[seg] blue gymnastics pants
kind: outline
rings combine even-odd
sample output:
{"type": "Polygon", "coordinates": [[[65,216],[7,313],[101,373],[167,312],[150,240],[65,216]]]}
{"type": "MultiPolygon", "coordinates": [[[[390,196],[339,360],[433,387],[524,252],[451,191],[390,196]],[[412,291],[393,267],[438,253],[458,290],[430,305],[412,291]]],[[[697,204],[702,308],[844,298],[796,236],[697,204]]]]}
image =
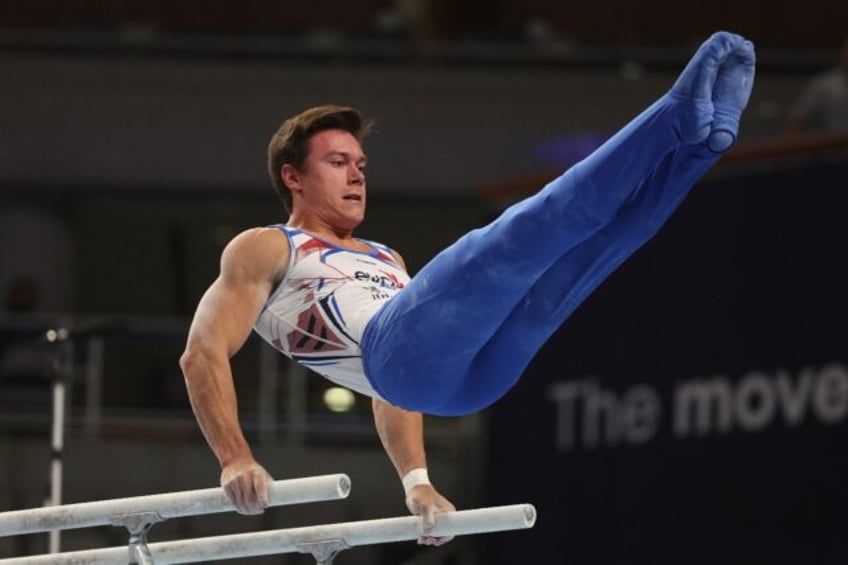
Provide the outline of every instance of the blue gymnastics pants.
{"type": "Polygon", "coordinates": [[[401,293],[392,298],[367,325],[361,344],[366,375],[377,392],[391,403],[406,409],[441,415],[460,415],[483,409],[504,395],[517,381],[538,350],[565,320],[619,265],[658,231],[696,182],[719,157],[703,143],[687,144],[680,142],[677,127],[684,103],[667,93],[591,155],[532,196],[512,206],[489,225],[470,232],[432,259],[401,293]]]}

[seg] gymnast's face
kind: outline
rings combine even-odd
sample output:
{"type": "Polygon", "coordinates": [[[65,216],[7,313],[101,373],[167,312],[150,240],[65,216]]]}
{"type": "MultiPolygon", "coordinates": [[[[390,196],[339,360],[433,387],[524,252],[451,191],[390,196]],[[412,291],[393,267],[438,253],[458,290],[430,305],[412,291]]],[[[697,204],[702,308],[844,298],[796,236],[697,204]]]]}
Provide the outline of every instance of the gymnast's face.
{"type": "Polygon", "coordinates": [[[292,192],[294,211],[317,218],[320,222],[335,230],[352,230],[364,220],[366,197],[365,167],[366,159],[359,142],[354,135],[344,130],[332,129],[319,132],[310,138],[308,155],[301,171],[290,165],[284,165],[282,172],[284,181],[292,192]]]}

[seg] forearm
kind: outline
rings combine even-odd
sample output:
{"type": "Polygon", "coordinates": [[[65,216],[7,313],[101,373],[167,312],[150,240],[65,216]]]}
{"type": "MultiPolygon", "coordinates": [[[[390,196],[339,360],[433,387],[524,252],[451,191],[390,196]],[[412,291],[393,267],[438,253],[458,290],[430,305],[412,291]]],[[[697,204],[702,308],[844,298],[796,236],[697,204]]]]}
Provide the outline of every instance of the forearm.
{"type": "Polygon", "coordinates": [[[423,418],[420,412],[407,411],[374,398],[372,405],[376,427],[382,443],[399,476],[403,480],[407,507],[413,514],[422,516],[422,535],[419,539],[419,544],[438,545],[451,541],[452,537],[433,537],[429,534],[435,524],[437,514],[454,511],[454,505],[440,494],[430,483],[426,471],[426,461],[423,437],[423,418]],[[413,473],[409,472],[418,469],[413,473]]]}
{"type": "Polygon", "coordinates": [[[421,413],[408,411],[391,405],[381,400],[373,399],[372,403],[375,425],[382,444],[397,472],[399,477],[404,477],[411,469],[427,467],[423,435],[423,418],[421,413]]]}
{"type": "Polygon", "coordinates": [[[207,441],[222,467],[237,459],[251,458],[252,454],[239,424],[237,402],[230,365],[227,358],[218,358],[208,353],[190,347],[180,360],[192,408],[199,425],[207,441]]]}

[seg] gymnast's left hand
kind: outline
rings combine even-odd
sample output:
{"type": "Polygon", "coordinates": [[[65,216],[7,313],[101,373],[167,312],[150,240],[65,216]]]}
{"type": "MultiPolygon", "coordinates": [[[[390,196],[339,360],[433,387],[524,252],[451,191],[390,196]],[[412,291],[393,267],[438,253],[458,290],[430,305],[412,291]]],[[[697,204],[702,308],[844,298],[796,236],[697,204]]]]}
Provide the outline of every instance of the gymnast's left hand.
{"type": "Polygon", "coordinates": [[[442,545],[452,540],[454,536],[436,537],[429,535],[435,525],[437,514],[452,512],[456,510],[454,505],[435,490],[431,484],[421,484],[412,488],[406,498],[406,505],[412,514],[421,516],[422,522],[422,534],[418,540],[418,545],[428,545],[437,546],[442,545]]]}

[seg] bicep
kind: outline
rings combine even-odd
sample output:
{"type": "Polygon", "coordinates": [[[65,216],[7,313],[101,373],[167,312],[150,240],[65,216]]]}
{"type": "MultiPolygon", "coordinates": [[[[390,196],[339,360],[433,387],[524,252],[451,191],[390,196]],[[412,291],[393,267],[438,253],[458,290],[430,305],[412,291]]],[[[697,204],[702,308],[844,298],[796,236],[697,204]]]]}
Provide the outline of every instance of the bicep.
{"type": "Polygon", "coordinates": [[[247,283],[235,283],[222,276],[215,281],[201,298],[189,335],[189,344],[207,351],[225,352],[229,358],[238,351],[247,339],[267,296],[263,288],[259,285],[247,283]]]}
{"type": "Polygon", "coordinates": [[[240,235],[229,244],[222,255],[220,274],[200,300],[189,335],[189,345],[209,353],[225,353],[229,358],[238,351],[247,339],[258,316],[272,290],[273,283],[280,274],[281,265],[287,263],[288,251],[287,243],[281,244],[276,234],[259,230],[240,235]]]}

